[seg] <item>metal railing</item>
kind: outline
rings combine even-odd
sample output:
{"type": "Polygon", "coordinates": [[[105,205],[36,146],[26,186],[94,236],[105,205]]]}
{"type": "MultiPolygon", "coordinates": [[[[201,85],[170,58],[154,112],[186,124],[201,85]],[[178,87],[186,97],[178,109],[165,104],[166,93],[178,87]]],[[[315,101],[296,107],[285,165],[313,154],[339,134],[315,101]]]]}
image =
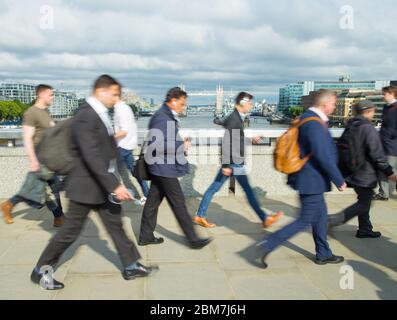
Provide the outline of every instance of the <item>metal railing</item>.
{"type": "MultiPolygon", "coordinates": [[[[222,138],[224,134],[224,129],[181,129],[181,136],[190,138],[193,145],[213,145],[220,144],[222,138]]],[[[246,129],[245,131],[247,138],[259,136],[264,138],[262,142],[263,145],[269,145],[276,141],[280,136],[286,132],[287,128],[271,128],[267,129],[246,129]]],[[[21,146],[23,138],[22,135],[22,129],[0,129],[0,140],[6,141],[6,145],[9,147],[21,146]]],[[[344,129],[329,129],[333,138],[339,138],[342,134],[344,129]]],[[[144,138],[147,134],[148,130],[138,130],[138,138],[139,144],[142,144],[144,138]]]]}

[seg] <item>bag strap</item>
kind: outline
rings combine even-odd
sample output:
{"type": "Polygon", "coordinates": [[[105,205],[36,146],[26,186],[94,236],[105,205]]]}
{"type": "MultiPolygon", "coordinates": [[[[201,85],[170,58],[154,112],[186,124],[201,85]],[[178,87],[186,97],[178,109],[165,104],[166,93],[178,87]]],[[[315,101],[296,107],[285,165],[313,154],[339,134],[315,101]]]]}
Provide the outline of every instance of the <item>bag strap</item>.
{"type": "Polygon", "coordinates": [[[306,118],[302,120],[300,120],[297,124],[297,128],[298,128],[309,122],[314,121],[316,121],[320,123],[324,126],[326,126],[325,122],[319,118],[317,117],[310,117],[306,118]]]}
{"type": "Polygon", "coordinates": [[[148,139],[149,135],[149,132],[144,138],[143,144],[142,144],[139,157],[140,159],[143,155],[144,157],[144,152],[145,148],[148,143],[147,137],[148,139]]]}

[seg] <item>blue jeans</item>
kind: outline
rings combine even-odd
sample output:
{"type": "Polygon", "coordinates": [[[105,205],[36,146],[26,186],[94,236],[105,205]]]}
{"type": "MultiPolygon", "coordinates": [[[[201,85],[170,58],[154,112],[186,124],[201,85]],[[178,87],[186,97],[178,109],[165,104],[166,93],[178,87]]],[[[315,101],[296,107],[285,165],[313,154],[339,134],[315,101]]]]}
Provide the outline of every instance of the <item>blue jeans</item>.
{"type": "MultiPolygon", "coordinates": [[[[54,200],[50,199],[46,199],[45,205],[53,214],[55,218],[63,217],[63,209],[61,204],[60,193],[63,188],[63,184],[57,176],[55,176],[47,182],[55,198],[54,200]]],[[[23,202],[32,207],[36,209],[41,209],[44,205],[31,200],[29,200],[17,195],[8,200],[15,206],[19,203],[23,202]]]]}
{"type": "Polygon", "coordinates": [[[266,252],[271,252],[279,246],[298,233],[311,226],[312,226],[313,236],[315,244],[316,254],[317,259],[321,260],[325,260],[329,258],[333,255],[327,240],[327,228],[328,224],[327,215],[327,208],[323,194],[316,195],[300,195],[301,207],[300,217],[295,221],[269,236],[265,239],[263,247],[266,252]]]}
{"type": "MultiPolygon", "coordinates": [[[[132,151],[133,150],[129,150],[118,147],[119,153],[119,160],[126,165],[127,169],[133,174],[134,169],[135,165],[135,160],[132,151]]],[[[143,181],[139,179],[137,179],[142,189],[144,196],[147,197],[149,193],[149,187],[147,181],[143,181]]]]}
{"type": "MultiPolygon", "coordinates": [[[[250,205],[255,212],[263,222],[266,218],[266,214],[261,208],[257,200],[253,190],[249,183],[248,178],[246,174],[236,174],[236,169],[242,170],[244,166],[233,165],[233,175],[236,179],[243,189],[250,205]]],[[[210,204],[215,193],[219,191],[223,185],[230,177],[223,175],[222,168],[218,173],[214,181],[205,193],[198,210],[197,215],[202,218],[206,217],[206,213],[210,204]]]]}

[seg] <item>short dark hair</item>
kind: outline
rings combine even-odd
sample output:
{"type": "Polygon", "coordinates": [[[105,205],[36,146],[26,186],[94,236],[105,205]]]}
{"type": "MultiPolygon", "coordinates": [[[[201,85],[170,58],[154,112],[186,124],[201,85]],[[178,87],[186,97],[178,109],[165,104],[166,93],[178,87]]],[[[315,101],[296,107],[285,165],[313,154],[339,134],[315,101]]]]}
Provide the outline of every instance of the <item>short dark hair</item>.
{"type": "Polygon", "coordinates": [[[36,96],[37,96],[42,92],[46,90],[54,90],[52,89],[54,88],[49,85],[44,84],[40,84],[35,88],[36,96]]]}
{"type": "Polygon", "coordinates": [[[169,90],[166,95],[165,102],[169,102],[173,99],[178,99],[176,100],[183,98],[187,98],[188,96],[188,94],[183,90],[179,87],[174,87],[169,90]]]}
{"type": "Polygon", "coordinates": [[[382,92],[383,94],[386,93],[394,94],[394,95],[397,99],[397,86],[392,85],[390,86],[389,86],[382,88],[382,92]]]}
{"type": "Polygon", "coordinates": [[[236,105],[240,105],[242,101],[247,100],[253,100],[254,96],[246,92],[241,92],[236,96],[235,101],[236,105]]]}
{"type": "Polygon", "coordinates": [[[95,80],[93,87],[94,92],[96,89],[103,88],[108,88],[114,85],[116,85],[120,87],[120,90],[122,86],[121,85],[116,79],[109,75],[105,74],[100,76],[95,80]]]}

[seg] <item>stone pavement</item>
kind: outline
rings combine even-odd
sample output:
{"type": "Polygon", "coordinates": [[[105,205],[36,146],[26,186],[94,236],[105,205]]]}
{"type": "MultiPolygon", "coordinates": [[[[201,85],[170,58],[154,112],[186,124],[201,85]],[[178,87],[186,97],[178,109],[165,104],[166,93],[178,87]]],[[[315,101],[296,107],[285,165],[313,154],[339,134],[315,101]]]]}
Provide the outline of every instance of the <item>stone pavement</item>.
{"type": "MultiPolygon", "coordinates": [[[[45,209],[35,210],[18,205],[14,225],[6,225],[0,220],[0,299],[198,299],[397,299],[397,201],[393,199],[387,203],[376,203],[371,216],[375,227],[385,235],[382,239],[360,240],[355,238],[356,220],[335,230],[329,241],[334,253],[345,256],[347,264],[354,269],[354,290],[341,290],[341,265],[318,266],[312,263],[314,247],[310,232],[300,234],[270,256],[268,270],[262,270],[255,265],[257,254],[255,244],[266,234],[291,221],[297,212],[298,203],[296,197],[282,197],[262,198],[263,207],[269,210],[283,209],[287,215],[278,226],[266,231],[261,228],[256,216],[251,210],[244,199],[231,196],[216,198],[209,211],[210,219],[219,225],[216,229],[208,230],[196,227],[200,234],[214,237],[214,242],[199,252],[184,246],[184,238],[167,204],[163,203],[160,211],[157,232],[166,239],[164,245],[139,248],[146,264],[159,264],[161,271],[146,279],[140,279],[128,282],[123,280],[120,274],[121,266],[113,245],[96,215],[92,214],[80,239],[67,251],[56,274],[56,278],[65,283],[66,288],[58,292],[47,292],[30,283],[30,273],[35,263],[54,231],[51,216],[45,209]]],[[[125,206],[125,227],[129,235],[134,239],[139,230],[141,209],[128,202],[125,206]]],[[[329,209],[332,214],[355,201],[352,195],[332,196],[328,198],[329,209]]],[[[188,204],[191,214],[197,209],[200,198],[188,198],[188,204]]]]}

